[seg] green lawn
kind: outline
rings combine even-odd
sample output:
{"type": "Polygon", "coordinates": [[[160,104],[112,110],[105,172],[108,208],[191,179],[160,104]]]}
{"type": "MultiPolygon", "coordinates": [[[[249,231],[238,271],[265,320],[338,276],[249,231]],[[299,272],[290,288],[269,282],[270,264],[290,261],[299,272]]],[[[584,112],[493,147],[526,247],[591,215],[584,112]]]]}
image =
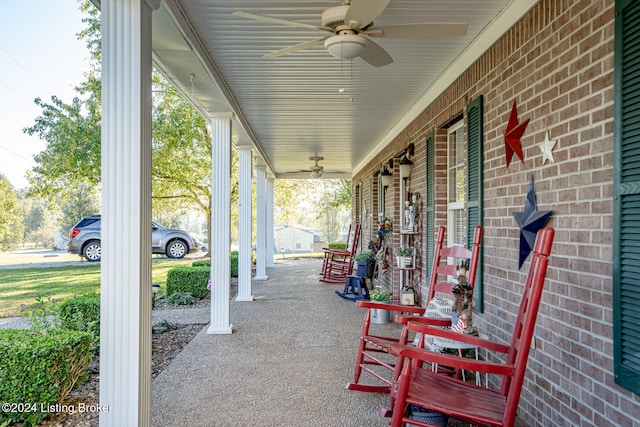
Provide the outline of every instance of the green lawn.
{"type": "MultiPolygon", "coordinates": [[[[100,283],[100,264],[88,264],[88,265],[63,267],[44,267],[5,269],[0,269],[0,317],[20,316],[24,315],[24,311],[34,304],[39,295],[45,294],[51,297],[52,301],[60,302],[72,296],[86,293],[99,291],[100,283]]],[[[192,260],[187,261],[158,261],[152,263],[152,282],[161,284],[162,293],[166,282],[167,272],[172,268],[191,264],[192,260]]]]}

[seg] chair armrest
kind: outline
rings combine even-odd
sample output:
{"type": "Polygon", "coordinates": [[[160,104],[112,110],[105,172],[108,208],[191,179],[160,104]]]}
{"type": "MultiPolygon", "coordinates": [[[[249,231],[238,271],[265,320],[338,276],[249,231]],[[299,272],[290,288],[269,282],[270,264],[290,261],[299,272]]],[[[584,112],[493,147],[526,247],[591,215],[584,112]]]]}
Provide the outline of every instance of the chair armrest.
{"type": "Polygon", "coordinates": [[[465,334],[439,328],[435,328],[430,325],[425,325],[411,320],[407,325],[408,330],[428,335],[460,342],[492,351],[506,353],[510,350],[509,346],[491,341],[477,336],[465,334]]]}
{"type": "Polygon", "coordinates": [[[323,248],[323,252],[324,250],[325,254],[342,255],[350,255],[351,253],[350,251],[337,249],[323,248]]]}
{"type": "Polygon", "coordinates": [[[412,306],[397,304],[392,304],[360,300],[356,302],[356,306],[365,308],[370,309],[370,308],[386,310],[399,312],[404,313],[409,313],[418,314],[422,315],[426,309],[422,307],[412,306]]]}
{"type": "MultiPolygon", "coordinates": [[[[453,368],[468,370],[484,373],[512,376],[515,370],[512,365],[501,364],[497,363],[460,357],[456,355],[432,352],[428,350],[406,345],[392,344],[390,347],[390,353],[398,356],[403,359],[408,358],[427,363],[434,363],[453,368]]],[[[404,365],[412,365],[410,362],[404,365]]]]}
{"type": "Polygon", "coordinates": [[[451,326],[452,320],[451,318],[446,318],[424,317],[408,316],[404,316],[396,315],[396,323],[406,324],[409,322],[414,322],[419,323],[424,325],[440,327],[447,327],[451,326]],[[399,317],[402,317],[401,322],[397,321],[399,317]]]}

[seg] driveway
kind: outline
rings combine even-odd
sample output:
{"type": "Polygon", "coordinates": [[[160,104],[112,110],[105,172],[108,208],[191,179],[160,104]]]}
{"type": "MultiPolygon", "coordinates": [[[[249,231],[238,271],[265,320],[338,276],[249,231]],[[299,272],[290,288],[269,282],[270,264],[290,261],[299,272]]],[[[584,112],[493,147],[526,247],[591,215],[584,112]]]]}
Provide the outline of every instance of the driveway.
{"type": "MultiPolygon", "coordinates": [[[[26,249],[7,252],[0,252],[0,269],[9,268],[51,267],[60,266],[87,265],[91,264],[83,258],[78,255],[69,253],[65,250],[37,249],[26,249]]],[[[195,260],[203,257],[207,253],[201,251],[186,255],[182,260],[195,260]]],[[[160,260],[167,261],[172,259],[162,255],[153,255],[153,261],[160,260]]]]}

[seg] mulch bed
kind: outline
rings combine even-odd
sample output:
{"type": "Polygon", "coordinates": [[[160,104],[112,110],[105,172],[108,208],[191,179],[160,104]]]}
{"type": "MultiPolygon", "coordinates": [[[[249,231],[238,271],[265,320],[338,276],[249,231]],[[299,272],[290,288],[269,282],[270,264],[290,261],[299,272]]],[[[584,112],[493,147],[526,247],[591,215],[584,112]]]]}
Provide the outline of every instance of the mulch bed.
{"type": "MultiPolygon", "coordinates": [[[[152,334],[152,356],[151,375],[152,379],[156,378],[182,350],[203,328],[205,324],[192,324],[190,325],[172,325],[163,332],[152,334]]],[[[60,404],[70,407],[78,408],[80,404],[89,405],[99,405],[99,359],[96,355],[90,363],[88,380],[78,389],[71,392],[60,404]]],[[[74,427],[99,426],[99,412],[88,412],[62,413],[55,413],[38,425],[43,427],[64,426],[74,427]]]]}

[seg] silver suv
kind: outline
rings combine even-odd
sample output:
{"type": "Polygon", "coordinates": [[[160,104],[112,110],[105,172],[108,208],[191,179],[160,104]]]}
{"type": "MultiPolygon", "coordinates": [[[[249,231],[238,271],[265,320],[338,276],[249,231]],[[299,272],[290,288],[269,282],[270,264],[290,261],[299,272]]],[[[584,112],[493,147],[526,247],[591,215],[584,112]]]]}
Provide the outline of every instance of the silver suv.
{"type": "MultiPolygon", "coordinates": [[[[75,225],[70,232],[69,236],[70,240],[67,246],[68,252],[81,255],[91,262],[99,261],[101,257],[101,215],[95,215],[84,218],[75,225]]],[[[179,230],[169,229],[152,222],[152,253],[165,254],[169,257],[178,259],[182,258],[188,253],[197,251],[201,246],[196,239],[186,232],[179,230]]]]}

